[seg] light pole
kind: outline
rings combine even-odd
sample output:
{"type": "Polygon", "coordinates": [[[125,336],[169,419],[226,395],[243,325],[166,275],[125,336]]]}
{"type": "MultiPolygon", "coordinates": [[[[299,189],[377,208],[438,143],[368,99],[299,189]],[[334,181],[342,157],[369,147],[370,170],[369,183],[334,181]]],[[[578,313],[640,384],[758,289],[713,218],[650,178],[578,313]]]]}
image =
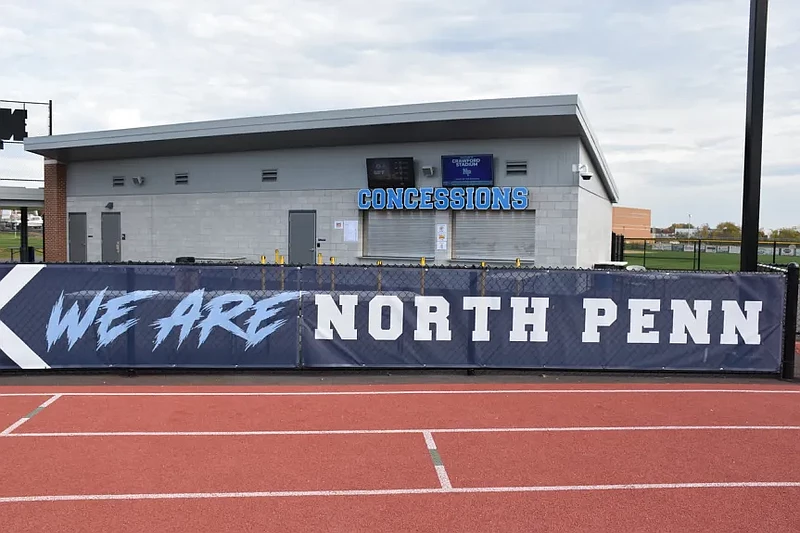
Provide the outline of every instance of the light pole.
{"type": "Polygon", "coordinates": [[[747,82],[747,97],[742,207],[742,229],[740,263],[741,271],[757,271],[759,227],[763,131],[767,26],[768,0],[750,0],[750,15],[747,82]]]}

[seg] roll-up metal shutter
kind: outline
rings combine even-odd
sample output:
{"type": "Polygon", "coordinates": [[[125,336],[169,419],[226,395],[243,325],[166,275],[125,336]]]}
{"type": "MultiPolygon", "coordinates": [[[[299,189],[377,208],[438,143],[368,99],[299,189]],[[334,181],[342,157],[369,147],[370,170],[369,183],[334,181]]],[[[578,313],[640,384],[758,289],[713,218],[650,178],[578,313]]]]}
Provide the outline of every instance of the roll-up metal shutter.
{"type": "Polygon", "coordinates": [[[435,212],[426,210],[401,211],[389,210],[371,210],[367,212],[365,227],[365,255],[378,258],[406,258],[433,257],[435,253],[435,212]]]}
{"type": "Polygon", "coordinates": [[[518,210],[516,211],[454,211],[453,252],[455,259],[487,260],[496,260],[533,259],[535,255],[535,210],[518,210]]]}

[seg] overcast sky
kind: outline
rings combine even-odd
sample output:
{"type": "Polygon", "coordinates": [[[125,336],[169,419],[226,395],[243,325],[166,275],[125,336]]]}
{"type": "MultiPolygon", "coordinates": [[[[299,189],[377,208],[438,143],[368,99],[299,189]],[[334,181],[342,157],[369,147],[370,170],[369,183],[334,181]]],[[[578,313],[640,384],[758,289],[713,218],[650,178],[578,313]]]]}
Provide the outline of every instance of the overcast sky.
{"type": "MultiPolygon", "coordinates": [[[[202,0],[57,0],[0,0],[0,99],[55,101],[55,134],[210,119],[432,101],[574,93],[581,97],[621,192],[621,205],[651,208],[655,226],[688,220],[690,213],[694,223],[740,222],[749,0],[306,0],[236,0],[229,2],[202,0]]],[[[762,225],[767,228],[800,225],[800,86],[797,67],[800,56],[800,1],[770,0],[766,99],[762,225]]],[[[42,176],[42,159],[8,144],[0,154],[0,178],[42,176]]],[[[29,135],[46,134],[46,108],[29,109],[29,135]]]]}

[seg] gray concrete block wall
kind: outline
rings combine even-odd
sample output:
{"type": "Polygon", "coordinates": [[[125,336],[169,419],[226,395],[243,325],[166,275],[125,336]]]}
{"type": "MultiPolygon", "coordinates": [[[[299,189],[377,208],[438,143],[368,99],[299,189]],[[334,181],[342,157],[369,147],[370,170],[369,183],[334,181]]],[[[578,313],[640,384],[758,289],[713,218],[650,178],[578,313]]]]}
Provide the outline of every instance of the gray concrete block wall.
{"type": "MultiPolygon", "coordinates": [[[[284,191],[254,193],[200,194],[134,196],[74,197],[68,199],[68,211],[73,212],[86,212],[88,229],[87,252],[89,261],[101,261],[101,215],[108,201],[114,202],[113,211],[121,213],[122,234],[126,237],[122,244],[123,261],[173,261],[180,256],[219,258],[243,258],[248,261],[258,261],[263,254],[272,263],[275,248],[288,257],[288,217],[291,210],[317,210],[317,238],[322,240],[318,249],[327,264],[331,255],[340,263],[371,263],[375,259],[362,259],[363,226],[362,213],[357,210],[356,190],[284,191]],[[334,228],[334,222],[357,219],[359,227],[359,242],[344,242],[344,230],[334,228]]],[[[556,187],[531,187],[529,191],[529,209],[536,211],[536,266],[574,266],[577,260],[578,232],[578,197],[576,188],[556,187]]],[[[453,240],[449,237],[447,251],[437,251],[434,264],[460,264],[451,260],[453,240]]],[[[446,223],[450,234],[454,226],[450,211],[436,212],[436,223],[446,223]]],[[[409,263],[408,259],[394,261],[386,257],[385,263],[409,263]]]]}
{"type": "Polygon", "coordinates": [[[317,191],[300,194],[287,191],[277,191],[270,193],[159,195],[132,197],[104,197],[101,202],[95,198],[80,197],[68,199],[68,211],[73,212],[86,212],[88,229],[87,252],[89,261],[99,261],[101,257],[101,215],[108,200],[114,203],[113,211],[121,213],[122,234],[126,237],[122,244],[122,257],[124,261],[171,261],[180,256],[220,258],[244,258],[249,261],[258,261],[263,254],[272,262],[275,248],[288,258],[288,214],[290,210],[317,209],[317,239],[324,239],[319,249],[326,261],[331,255],[336,256],[338,262],[353,262],[360,253],[360,243],[345,243],[343,231],[333,229],[334,220],[358,219],[355,191],[317,191]]]}
{"type": "MultiPolygon", "coordinates": [[[[87,250],[89,261],[101,260],[100,217],[109,201],[121,215],[123,235],[122,260],[145,261],[172,261],[179,256],[238,258],[256,262],[263,254],[272,262],[275,248],[288,257],[288,211],[314,209],[317,213],[317,235],[325,262],[333,255],[339,263],[374,262],[361,258],[362,242],[344,242],[344,231],[334,229],[334,221],[358,220],[360,235],[363,231],[363,220],[356,203],[356,191],[366,185],[365,157],[414,156],[418,166],[431,165],[438,169],[434,178],[423,177],[418,167],[417,187],[441,186],[440,159],[441,154],[494,153],[496,186],[526,186],[529,190],[529,209],[536,211],[536,266],[570,267],[583,264],[610,247],[610,205],[607,201],[609,237],[582,238],[581,223],[594,232],[605,225],[606,208],[589,206],[590,211],[580,215],[579,180],[571,165],[591,161],[578,138],[554,138],[407,144],[238,153],[73,163],[68,167],[68,211],[87,212],[89,235],[87,250]],[[505,163],[511,160],[528,161],[528,174],[521,176],[506,173],[505,163]],[[263,168],[278,168],[278,181],[261,182],[263,168]],[[175,185],[174,172],[189,172],[189,185],[175,185]],[[124,187],[112,187],[112,176],[127,176],[124,187]],[[144,186],[132,185],[131,176],[145,176],[144,186]],[[596,247],[579,254],[581,246],[596,247]]],[[[453,264],[453,220],[450,212],[436,212],[436,223],[448,224],[448,249],[435,252],[435,264],[453,264]]],[[[580,185],[602,189],[600,182],[580,185]]],[[[406,258],[395,262],[408,263],[406,258]]]]}

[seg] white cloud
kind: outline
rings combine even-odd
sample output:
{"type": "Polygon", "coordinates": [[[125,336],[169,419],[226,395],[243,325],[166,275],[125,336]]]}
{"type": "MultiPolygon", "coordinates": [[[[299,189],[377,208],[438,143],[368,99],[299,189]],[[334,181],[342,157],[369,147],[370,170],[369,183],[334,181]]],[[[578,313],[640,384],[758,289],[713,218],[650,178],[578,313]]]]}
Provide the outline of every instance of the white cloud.
{"type": "MultiPolygon", "coordinates": [[[[740,220],[749,0],[559,0],[469,0],[434,2],[423,0],[249,0],[222,4],[208,0],[173,0],[166,2],[135,0],[43,0],[25,5],[1,0],[0,59],[4,66],[3,98],[55,100],[55,133],[253,115],[429,101],[578,92],[583,100],[621,190],[623,204],[652,208],[656,224],[666,225],[692,212],[694,221],[740,220]]],[[[800,57],[800,4],[794,0],[771,1],[765,130],[762,222],[768,227],[798,224],[795,146],[800,139],[800,90],[793,75],[796,57],[800,57]]],[[[0,153],[0,177],[40,177],[41,160],[12,146],[0,153]]],[[[31,134],[46,133],[46,117],[31,111],[31,134]]]]}

